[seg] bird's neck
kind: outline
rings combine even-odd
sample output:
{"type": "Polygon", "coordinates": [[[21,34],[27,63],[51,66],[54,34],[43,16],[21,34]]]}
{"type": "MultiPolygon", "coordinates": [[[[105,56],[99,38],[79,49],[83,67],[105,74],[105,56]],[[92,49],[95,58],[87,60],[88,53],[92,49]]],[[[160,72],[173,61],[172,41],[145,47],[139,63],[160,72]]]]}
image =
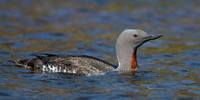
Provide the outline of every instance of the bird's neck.
{"type": "Polygon", "coordinates": [[[117,48],[117,54],[119,66],[118,67],[116,70],[121,71],[129,71],[136,72],[138,70],[137,57],[137,49],[132,48],[128,47],[124,48],[117,48]]]}

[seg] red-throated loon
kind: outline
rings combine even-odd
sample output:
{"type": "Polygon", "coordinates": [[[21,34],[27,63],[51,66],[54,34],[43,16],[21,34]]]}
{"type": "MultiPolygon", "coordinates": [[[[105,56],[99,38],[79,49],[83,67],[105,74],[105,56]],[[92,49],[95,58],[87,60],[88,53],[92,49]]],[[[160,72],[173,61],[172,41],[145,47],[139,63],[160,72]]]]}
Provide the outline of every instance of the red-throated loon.
{"type": "Polygon", "coordinates": [[[163,35],[150,35],[145,32],[141,30],[135,29],[127,29],[122,32],[119,36],[116,43],[116,52],[118,60],[118,66],[115,66],[109,63],[97,58],[89,56],[83,55],[67,55],[65,56],[59,55],[45,54],[45,56],[36,56],[36,58],[30,59],[20,60],[16,61],[17,64],[21,66],[25,66],[27,68],[35,69],[39,69],[43,71],[51,72],[55,72],[74,73],[81,73],[85,74],[90,73],[97,73],[113,71],[137,71],[138,67],[137,63],[137,59],[136,55],[138,47],[139,47],[144,43],[150,40],[153,40],[161,37],[163,35]]]}

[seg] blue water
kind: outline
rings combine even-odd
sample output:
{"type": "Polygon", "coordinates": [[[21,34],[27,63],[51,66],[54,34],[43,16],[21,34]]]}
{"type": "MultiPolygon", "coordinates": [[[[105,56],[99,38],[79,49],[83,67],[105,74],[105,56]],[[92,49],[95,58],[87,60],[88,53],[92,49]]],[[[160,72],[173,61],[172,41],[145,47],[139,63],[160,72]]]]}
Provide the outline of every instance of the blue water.
{"type": "Polygon", "coordinates": [[[162,99],[166,100],[173,99],[177,99],[200,100],[200,27],[200,12],[199,1],[195,0],[184,0],[180,1],[176,0],[111,0],[84,0],[86,1],[78,0],[57,1],[51,0],[47,1],[25,0],[0,0],[0,79],[0,99],[59,99],[92,99],[96,100],[103,99],[138,99],[147,100],[162,99]],[[138,51],[139,70],[134,77],[130,72],[123,73],[115,72],[110,72],[98,75],[93,75],[87,76],[62,73],[46,73],[29,70],[22,67],[17,67],[13,61],[18,59],[33,58],[33,54],[46,53],[50,53],[62,55],[72,54],[77,55],[81,54],[88,55],[103,59],[113,64],[117,65],[117,61],[115,53],[115,43],[118,36],[123,29],[134,28],[141,29],[149,33],[155,33],[164,34],[164,37],[157,40],[145,43],[138,51]]]}

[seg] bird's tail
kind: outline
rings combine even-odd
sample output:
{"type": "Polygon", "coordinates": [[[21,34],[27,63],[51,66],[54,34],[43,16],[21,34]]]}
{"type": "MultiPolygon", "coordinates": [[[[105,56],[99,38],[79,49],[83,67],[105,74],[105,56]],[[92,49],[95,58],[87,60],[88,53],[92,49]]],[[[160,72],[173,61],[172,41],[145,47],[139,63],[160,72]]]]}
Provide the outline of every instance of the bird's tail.
{"type": "Polygon", "coordinates": [[[25,59],[23,60],[16,60],[14,61],[17,65],[22,66],[27,66],[28,64],[31,60],[32,59],[25,59]]]}

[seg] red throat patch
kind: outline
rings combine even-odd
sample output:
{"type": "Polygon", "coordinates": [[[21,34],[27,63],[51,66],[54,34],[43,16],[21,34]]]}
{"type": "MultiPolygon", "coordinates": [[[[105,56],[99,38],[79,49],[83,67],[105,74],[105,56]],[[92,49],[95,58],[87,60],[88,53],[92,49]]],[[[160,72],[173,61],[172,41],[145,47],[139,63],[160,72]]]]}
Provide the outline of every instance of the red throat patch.
{"type": "Polygon", "coordinates": [[[135,50],[132,55],[131,63],[131,67],[130,65],[132,71],[130,71],[134,73],[133,74],[136,72],[139,67],[138,68],[137,60],[137,56],[136,58],[137,54],[137,51],[135,50]]]}

